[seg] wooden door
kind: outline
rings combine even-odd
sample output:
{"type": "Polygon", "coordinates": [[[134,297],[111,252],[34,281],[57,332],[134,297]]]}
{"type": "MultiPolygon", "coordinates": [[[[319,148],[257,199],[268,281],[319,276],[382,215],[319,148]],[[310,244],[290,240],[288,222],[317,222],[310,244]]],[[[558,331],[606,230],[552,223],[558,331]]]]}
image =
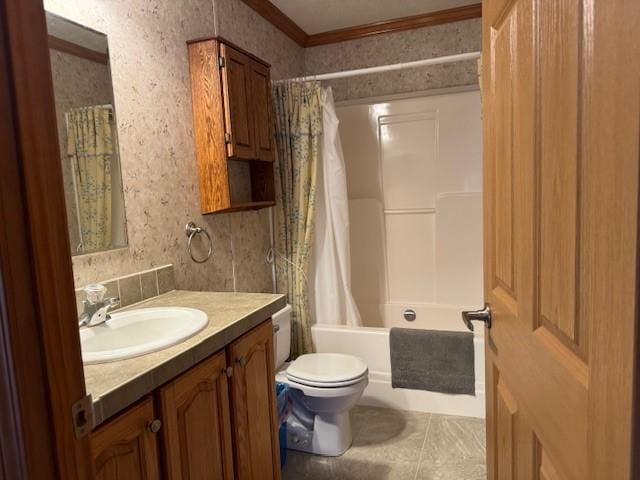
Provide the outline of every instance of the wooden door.
{"type": "Polygon", "coordinates": [[[255,141],[256,159],[266,161],[274,161],[275,157],[273,133],[273,125],[271,111],[270,75],[269,68],[264,65],[254,61],[251,67],[251,103],[253,111],[254,123],[255,141]]]}
{"type": "Polygon", "coordinates": [[[163,429],[162,436],[164,455],[164,465],[168,478],[185,480],[194,479],[204,479],[233,480],[233,459],[231,437],[231,427],[225,353],[221,352],[203,362],[161,389],[159,393],[162,412],[163,429]]]}
{"type": "Polygon", "coordinates": [[[638,149],[640,109],[640,2],[616,0],[594,2],[589,0],[486,0],[483,4],[483,69],[485,192],[485,296],[493,311],[493,327],[488,331],[486,351],[487,379],[488,479],[623,480],[631,478],[634,353],[637,305],[638,149]]]}
{"type": "Polygon", "coordinates": [[[250,96],[253,61],[246,55],[224,44],[220,44],[220,53],[225,65],[221,68],[223,83],[223,92],[225,112],[225,130],[227,145],[227,153],[229,157],[240,159],[254,159],[256,156],[254,140],[254,122],[250,96]]]}
{"type": "Polygon", "coordinates": [[[275,386],[273,340],[273,325],[269,319],[234,342],[227,350],[229,364],[233,366],[231,397],[236,473],[237,480],[280,480],[280,472],[278,430],[275,401],[275,386]]]}
{"type": "Polygon", "coordinates": [[[148,397],[141,403],[131,408],[124,413],[99,428],[96,432],[92,434],[91,443],[96,475],[96,480],[136,480],[159,479],[159,461],[157,445],[157,434],[153,433],[152,422],[156,421],[152,398],[148,397]]]}
{"type": "Polygon", "coordinates": [[[72,406],[86,396],[76,315],[73,277],[67,227],[62,172],[58,142],[45,17],[42,0],[1,0],[0,8],[0,350],[0,477],[13,480],[61,478],[67,480],[92,478],[92,467],[88,435],[79,436],[74,426],[87,428],[88,415],[81,415],[72,406]]]}

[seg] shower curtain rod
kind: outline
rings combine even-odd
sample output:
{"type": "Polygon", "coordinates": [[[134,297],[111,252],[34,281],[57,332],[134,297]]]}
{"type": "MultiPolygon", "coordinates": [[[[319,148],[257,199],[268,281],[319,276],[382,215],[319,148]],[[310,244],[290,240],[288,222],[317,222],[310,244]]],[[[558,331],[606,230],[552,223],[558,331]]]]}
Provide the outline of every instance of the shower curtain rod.
{"type": "Polygon", "coordinates": [[[274,83],[279,83],[285,81],[319,81],[358,76],[377,73],[434,65],[452,63],[480,58],[481,52],[472,52],[439,57],[409,62],[387,65],[358,69],[301,77],[275,81],[274,83]]]}

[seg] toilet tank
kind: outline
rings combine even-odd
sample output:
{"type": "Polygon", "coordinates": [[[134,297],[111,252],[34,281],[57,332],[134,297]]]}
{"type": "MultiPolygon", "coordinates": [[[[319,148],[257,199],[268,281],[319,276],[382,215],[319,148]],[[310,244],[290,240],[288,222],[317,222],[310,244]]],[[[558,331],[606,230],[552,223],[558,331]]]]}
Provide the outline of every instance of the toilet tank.
{"type": "Polygon", "coordinates": [[[275,361],[275,367],[276,371],[280,369],[289,357],[291,345],[291,314],[292,308],[290,305],[286,305],[286,307],[272,315],[272,320],[274,325],[275,361]]]}

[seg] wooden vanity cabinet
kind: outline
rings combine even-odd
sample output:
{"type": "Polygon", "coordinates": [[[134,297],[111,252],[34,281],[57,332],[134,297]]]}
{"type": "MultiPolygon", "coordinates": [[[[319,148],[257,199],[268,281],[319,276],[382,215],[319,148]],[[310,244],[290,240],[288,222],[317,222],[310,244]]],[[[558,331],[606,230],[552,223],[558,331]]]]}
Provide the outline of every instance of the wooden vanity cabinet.
{"type": "Polygon", "coordinates": [[[153,399],[149,396],[140,403],[126,411],[104,425],[100,426],[91,436],[91,445],[95,471],[97,480],[128,480],[132,479],[149,480],[159,479],[159,461],[156,429],[159,425],[154,408],[153,399]]]}
{"type": "Polygon", "coordinates": [[[100,427],[92,435],[91,442],[97,478],[101,480],[140,480],[157,479],[161,470],[164,478],[171,480],[280,480],[278,425],[276,413],[275,384],[273,356],[273,326],[270,318],[229,345],[155,391],[155,407],[152,395],[100,427]]]}
{"type": "Polygon", "coordinates": [[[233,460],[229,400],[225,352],[220,352],[201,363],[159,390],[159,394],[163,423],[162,431],[163,461],[169,479],[197,479],[212,478],[220,480],[233,480],[233,460]]]}
{"type": "Polygon", "coordinates": [[[275,156],[270,86],[270,68],[267,63],[222,39],[214,38],[189,42],[189,56],[196,151],[200,183],[201,210],[203,214],[263,208],[275,205],[275,194],[273,168],[275,156]]]}
{"type": "Polygon", "coordinates": [[[231,344],[227,351],[228,364],[233,364],[233,374],[231,378],[231,399],[236,471],[238,480],[280,480],[278,425],[274,384],[275,380],[274,372],[273,327],[271,322],[265,322],[231,344]]]}

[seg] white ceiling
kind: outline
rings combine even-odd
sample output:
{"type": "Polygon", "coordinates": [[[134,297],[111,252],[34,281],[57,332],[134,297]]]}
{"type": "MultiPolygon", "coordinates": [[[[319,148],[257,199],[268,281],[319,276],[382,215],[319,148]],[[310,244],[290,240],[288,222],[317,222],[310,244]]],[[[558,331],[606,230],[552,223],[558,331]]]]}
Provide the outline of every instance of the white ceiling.
{"type": "Polygon", "coordinates": [[[313,34],[371,23],[427,13],[472,4],[479,3],[479,0],[270,0],[274,4],[302,28],[307,34],[313,34]]]}

